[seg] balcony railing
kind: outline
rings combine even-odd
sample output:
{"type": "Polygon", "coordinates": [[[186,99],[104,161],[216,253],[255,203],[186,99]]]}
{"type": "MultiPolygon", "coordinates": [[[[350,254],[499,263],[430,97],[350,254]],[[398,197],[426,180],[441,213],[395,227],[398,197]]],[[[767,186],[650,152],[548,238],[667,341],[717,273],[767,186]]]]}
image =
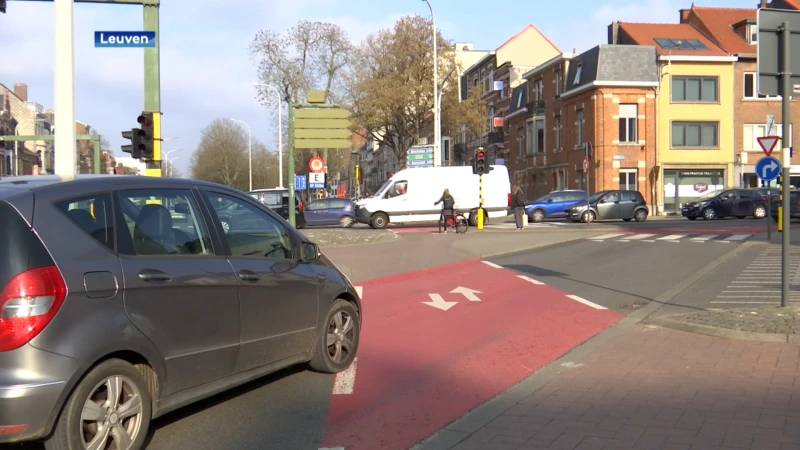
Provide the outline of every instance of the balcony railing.
{"type": "Polygon", "coordinates": [[[530,102],[526,105],[527,111],[531,114],[536,115],[540,115],[545,114],[545,101],[534,101],[530,102]]]}

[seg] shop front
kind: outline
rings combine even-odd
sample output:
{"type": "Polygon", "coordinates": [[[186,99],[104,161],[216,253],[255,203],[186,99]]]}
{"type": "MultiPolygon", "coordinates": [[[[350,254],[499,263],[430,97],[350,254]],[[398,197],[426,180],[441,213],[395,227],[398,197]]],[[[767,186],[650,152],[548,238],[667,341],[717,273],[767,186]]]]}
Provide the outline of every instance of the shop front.
{"type": "Polygon", "coordinates": [[[725,170],[721,169],[691,169],[675,170],[665,169],[663,172],[663,187],[664,213],[669,214],[680,214],[680,210],[683,203],[688,202],[711,191],[725,188],[725,170]]]}

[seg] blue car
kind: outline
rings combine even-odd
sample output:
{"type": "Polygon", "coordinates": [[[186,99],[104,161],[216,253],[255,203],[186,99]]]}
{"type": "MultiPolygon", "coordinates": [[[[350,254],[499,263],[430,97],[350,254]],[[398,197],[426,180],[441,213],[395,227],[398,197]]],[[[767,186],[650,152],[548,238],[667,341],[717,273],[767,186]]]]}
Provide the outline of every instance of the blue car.
{"type": "Polygon", "coordinates": [[[309,201],[304,208],[304,213],[306,224],[310,226],[325,225],[339,225],[343,227],[349,227],[353,225],[355,221],[355,211],[354,204],[350,199],[329,198],[309,201]]]}
{"type": "Polygon", "coordinates": [[[565,210],[576,203],[586,199],[587,193],[582,190],[563,190],[559,191],[554,191],[536,200],[530,202],[526,202],[525,210],[530,222],[538,223],[547,218],[561,218],[565,217],[565,210]]]}

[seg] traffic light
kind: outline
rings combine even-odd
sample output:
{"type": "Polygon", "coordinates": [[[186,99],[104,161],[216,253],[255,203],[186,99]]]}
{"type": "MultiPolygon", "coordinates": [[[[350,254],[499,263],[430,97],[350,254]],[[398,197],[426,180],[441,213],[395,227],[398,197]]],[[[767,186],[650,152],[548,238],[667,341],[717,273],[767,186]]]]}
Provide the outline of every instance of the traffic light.
{"type": "Polygon", "coordinates": [[[473,173],[481,175],[488,172],[488,166],[485,152],[483,148],[479,147],[476,151],[474,160],[473,169],[473,173]]]}
{"type": "Polygon", "coordinates": [[[121,150],[126,153],[130,153],[133,158],[138,159],[143,157],[143,152],[145,148],[143,141],[144,137],[144,131],[135,127],[129,131],[122,131],[122,137],[131,140],[131,144],[122,146],[121,150]]]}
{"type": "Polygon", "coordinates": [[[155,125],[153,112],[143,112],[137,119],[143,133],[142,138],[143,149],[142,150],[142,158],[149,159],[153,159],[154,153],[154,147],[155,135],[154,131],[155,125]]]}

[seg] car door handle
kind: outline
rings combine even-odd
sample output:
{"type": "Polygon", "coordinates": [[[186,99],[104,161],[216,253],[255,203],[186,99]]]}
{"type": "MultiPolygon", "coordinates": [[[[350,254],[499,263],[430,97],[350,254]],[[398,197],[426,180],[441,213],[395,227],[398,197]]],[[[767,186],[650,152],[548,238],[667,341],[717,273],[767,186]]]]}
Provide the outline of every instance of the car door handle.
{"type": "Polygon", "coordinates": [[[171,277],[167,274],[163,272],[158,270],[148,269],[143,269],[138,274],[140,279],[144,281],[159,281],[166,282],[171,281],[171,277]]]}
{"type": "Polygon", "coordinates": [[[260,280],[260,276],[256,273],[252,271],[248,270],[242,270],[238,272],[238,274],[239,278],[245,281],[256,281],[260,280]]]}
{"type": "Polygon", "coordinates": [[[315,277],[317,281],[322,282],[326,281],[327,279],[327,277],[325,275],[321,274],[316,274],[315,277]]]}

